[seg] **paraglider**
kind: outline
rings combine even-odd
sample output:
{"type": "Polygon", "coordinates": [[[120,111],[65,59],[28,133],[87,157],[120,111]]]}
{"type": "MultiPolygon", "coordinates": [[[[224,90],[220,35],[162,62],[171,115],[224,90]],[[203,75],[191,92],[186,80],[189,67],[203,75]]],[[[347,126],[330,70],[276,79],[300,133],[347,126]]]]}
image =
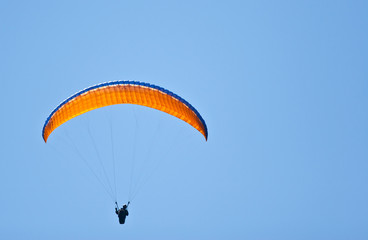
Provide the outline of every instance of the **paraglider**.
{"type": "MultiPolygon", "coordinates": [[[[134,81],[120,81],[102,83],[85,89],[71,96],[56,107],[51,113],[46,120],[42,130],[42,137],[46,144],[50,135],[53,131],[64,123],[76,117],[92,110],[112,105],[121,104],[134,104],[149,107],[169,114],[182,120],[190,125],[203,135],[207,142],[208,134],[206,123],[199,113],[192,105],[182,98],[170,91],[152,84],[134,81]]],[[[130,203],[130,201],[120,209],[115,201],[116,206],[115,211],[119,218],[119,223],[124,225],[126,217],[130,214],[127,209],[130,203]]]]}
{"type": "Polygon", "coordinates": [[[127,205],[123,205],[123,206],[120,210],[117,203],[118,202],[115,202],[116,206],[115,208],[115,212],[118,216],[120,225],[121,224],[124,224],[125,222],[126,217],[130,214],[129,213],[127,209],[130,203],[130,200],[127,205]]]}

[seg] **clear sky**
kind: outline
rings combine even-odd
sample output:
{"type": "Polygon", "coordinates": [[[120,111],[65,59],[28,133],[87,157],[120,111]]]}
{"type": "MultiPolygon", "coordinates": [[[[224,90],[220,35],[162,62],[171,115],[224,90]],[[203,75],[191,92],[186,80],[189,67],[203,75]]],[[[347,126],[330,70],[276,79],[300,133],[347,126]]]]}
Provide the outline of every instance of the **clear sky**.
{"type": "Polygon", "coordinates": [[[368,113],[368,2],[356,0],[280,1],[4,1],[0,2],[0,28],[1,134],[0,189],[0,239],[263,239],[267,240],[332,239],[368,239],[368,113]],[[42,140],[41,131],[47,116],[63,100],[80,90],[92,85],[113,80],[132,80],[152,83],[170,90],[187,100],[200,112],[208,125],[209,141],[187,124],[156,110],[128,105],[97,110],[75,119],[55,130],[46,145],[42,140]],[[120,205],[129,199],[129,191],[136,189],[137,194],[129,208],[130,214],[125,225],[119,225],[114,210],[114,202],[79,155],[79,150],[102,182],[101,167],[95,157],[100,154],[113,187],[112,152],[115,157],[117,196],[120,205]],[[98,148],[93,147],[93,138],[98,148]]]}

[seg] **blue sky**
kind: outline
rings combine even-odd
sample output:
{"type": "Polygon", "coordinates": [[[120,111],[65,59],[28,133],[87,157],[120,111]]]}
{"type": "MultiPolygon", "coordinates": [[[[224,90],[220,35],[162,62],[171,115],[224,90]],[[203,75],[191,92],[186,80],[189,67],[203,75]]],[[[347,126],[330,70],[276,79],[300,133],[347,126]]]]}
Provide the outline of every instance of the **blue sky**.
{"type": "Polygon", "coordinates": [[[0,40],[1,120],[0,202],[3,210],[0,219],[0,238],[7,239],[278,239],[368,239],[368,204],[367,176],[368,164],[368,129],[367,124],[368,80],[368,18],[367,1],[1,1],[0,6],[0,40]],[[94,111],[71,121],[57,129],[46,145],[41,138],[42,126],[49,113],[63,100],[78,91],[92,85],[113,80],[132,80],[152,83],[167,88],[190,102],[202,115],[208,126],[209,138],[206,143],[202,136],[188,125],[163,113],[145,108],[129,106],[115,106],[94,111]],[[102,176],[91,139],[96,139],[98,149],[109,176],[113,176],[110,126],[112,130],[116,167],[117,195],[120,204],[127,201],[131,185],[139,187],[140,179],[145,179],[131,205],[126,225],[119,225],[113,207],[113,201],[74,149],[73,143],[90,163],[97,175],[102,176]]]}

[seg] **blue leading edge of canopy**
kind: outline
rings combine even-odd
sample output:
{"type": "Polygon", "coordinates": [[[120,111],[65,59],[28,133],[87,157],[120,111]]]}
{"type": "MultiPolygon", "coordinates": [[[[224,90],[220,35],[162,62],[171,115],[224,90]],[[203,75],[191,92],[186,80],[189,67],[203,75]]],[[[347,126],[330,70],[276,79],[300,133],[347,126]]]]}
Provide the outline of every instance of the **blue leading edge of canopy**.
{"type": "Polygon", "coordinates": [[[204,120],[197,110],[189,103],[184,99],[172,92],[168,90],[158,86],[151,84],[136,81],[132,81],[118,80],[119,81],[114,81],[103,83],[89,87],[73,95],[67,99],[65,100],[55,108],[47,118],[43,127],[42,134],[43,139],[44,137],[44,131],[46,126],[51,118],[55,112],[59,110],[62,106],[74,98],[75,98],[84,93],[97,88],[114,85],[132,85],[143,86],[155,89],[167,94],[178,100],[183,103],[193,111],[200,120],[202,123],[205,129],[205,135],[207,140],[208,136],[208,133],[206,124],[204,120]]]}

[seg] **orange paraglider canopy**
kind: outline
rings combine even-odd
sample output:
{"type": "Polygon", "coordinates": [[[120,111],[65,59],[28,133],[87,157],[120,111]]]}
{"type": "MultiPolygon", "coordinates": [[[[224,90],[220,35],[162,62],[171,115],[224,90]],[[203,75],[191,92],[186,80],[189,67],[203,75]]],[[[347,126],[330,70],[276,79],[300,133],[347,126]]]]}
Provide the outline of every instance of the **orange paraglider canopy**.
{"type": "Polygon", "coordinates": [[[82,114],[95,109],[116,104],[136,104],[156,109],[165,112],[178,118],[188,123],[200,132],[207,141],[208,135],[207,128],[205,122],[197,110],[189,103],[177,95],[163,88],[151,84],[133,81],[114,81],[96,85],[88,88],[77,93],[67,99],[58,106],[48,117],[43,127],[42,136],[46,143],[50,134],[58,127],[69,120],[82,114]]]}

